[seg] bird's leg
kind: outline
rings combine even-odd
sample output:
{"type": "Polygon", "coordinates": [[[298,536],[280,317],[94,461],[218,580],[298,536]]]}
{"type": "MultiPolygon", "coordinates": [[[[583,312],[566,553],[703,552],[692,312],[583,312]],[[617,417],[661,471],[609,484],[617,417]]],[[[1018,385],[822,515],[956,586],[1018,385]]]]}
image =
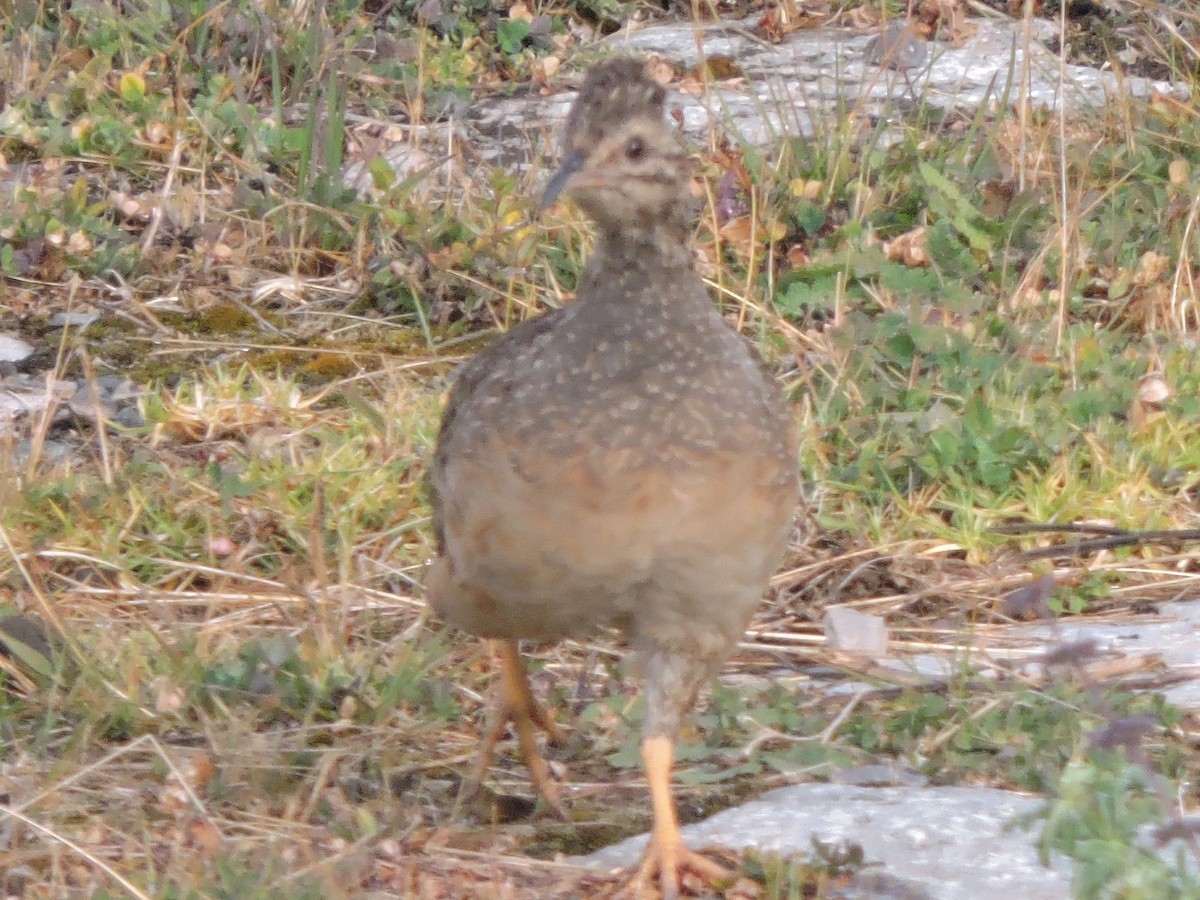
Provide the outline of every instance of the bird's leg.
{"type": "Polygon", "coordinates": [[[713,882],[731,877],[733,873],[702,855],[690,850],[683,844],[671,790],[671,771],[673,763],[673,741],[665,736],[646,737],[642,744],[642,755],[645,772],[649,785],[653,818],[651,835],[634,880],[634,894],[639,897],[657,873],[663,900],[673,900],[678,897],[680,872],[690,870],[713,882]]]}
{"type": "Polygon", "coordinates": [[[711,883],[729,878],[734,874],[716,863],[684,846],[671,790],[674,742],[683,713],[692,706],[699,687],[710,671],[709,664],[685,655],[660,651],[651,653],[647,661],[646,680],[647,715],[642,746],[642,760],[649,787],[653,820],[650,838],[631,885],[634,896],[641,898],[657,874],[663,900],[675,900],[679,895],[679,880],[681,872],[692,871],[711,883]]]}
{"type": "Polygon", "coordinates": [[[520,749],[530,773],[532,785],[555,812],[566,821],[571,821],[536,740],[536,729],[544,731],[552,744],[560,741],[558,730],[544,708],[533,696],[516,640],[502,640],[494,643],[500,659],[500,676],[494,712],[470,775],[463,785],[460,802],[470,799],[478,790],[489,766],[496,746],[509,722],[514,723],[520,749]]]}

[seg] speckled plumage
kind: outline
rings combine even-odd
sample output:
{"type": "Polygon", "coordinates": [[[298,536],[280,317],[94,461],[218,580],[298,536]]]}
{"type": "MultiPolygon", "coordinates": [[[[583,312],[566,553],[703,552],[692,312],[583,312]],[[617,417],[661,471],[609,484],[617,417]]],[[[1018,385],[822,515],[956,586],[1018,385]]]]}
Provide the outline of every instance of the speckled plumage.
{"type": "Polygon", "coordinates": [[[572,304],[514,329],[462,369],[445,412],[434,464],[435,520],[441,553],[428,577],[429,602],[447,621],[475,634],[506,639],[579,637],[605,626],[618,626],[645,657],[648,735],[675,736],[681,716],[736,642],[782,554],[796,497],[794,432],[780,394],[742,339],[725,325],[691,264],[686,161],[675,135],[663,119],[664,94],[635,59],[604,62],[590,73],[567,120],[563,170],[550,189],[563,188],[596,223],[596,243],[572,304]]]}

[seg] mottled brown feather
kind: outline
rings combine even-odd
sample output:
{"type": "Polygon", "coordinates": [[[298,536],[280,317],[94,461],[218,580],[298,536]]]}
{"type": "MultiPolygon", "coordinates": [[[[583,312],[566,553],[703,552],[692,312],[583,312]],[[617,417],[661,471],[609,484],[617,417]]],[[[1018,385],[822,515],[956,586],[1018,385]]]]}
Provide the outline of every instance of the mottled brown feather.
{"type": "Polygon", "coordinates": [[[744,341],[725,325],[691,264],[686,157],[663,116],[664,95],[638,61],[622,59],[602,64],[590,73],[568,117],[563,147],[575,159],[564,191],[596,221],[597,241],[572,304],[512,330],[463,368],[450,394],[433,463],[434,521],[440,556],[431,566],[427,585],[430,604],[447,622],[486,637],[554,639],[616,625],[648,658],[648,733],[672,735],[698,689],[734,646],[782,554],[796,498],[796,449],[791,421],[780,394],[744,341]]]}

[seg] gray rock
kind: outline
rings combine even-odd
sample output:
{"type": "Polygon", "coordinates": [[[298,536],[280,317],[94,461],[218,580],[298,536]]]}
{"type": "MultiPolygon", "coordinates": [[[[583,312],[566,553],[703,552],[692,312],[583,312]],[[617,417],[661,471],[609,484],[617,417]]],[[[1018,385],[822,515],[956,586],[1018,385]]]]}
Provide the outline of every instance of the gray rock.
{"type": "Polygon", "coordinates": [[[141,395],[142,390],[128,378],[115,375],[105,375],[95,379],[96,387],[105,402],[116,404],[131,401],[141,395]]]}
{"type": "Polygon", "coordinates": [[[125,405],[118,409],[113,418],[113,422],[123,427],[130,428],[139,428],[145,425],[145,420],[139,409],[136,405],[125,405]]]}
{"type": "Polygon", "coordinates": [[[48,323],[50,327],[59,328],[70,326],[75,327],[85,327],[100,319],[99,314],[82,312],[60,312],[52,315],[48,323]]]}
{"type": "MultiPolygon", "coordinates": [[[[780,789],[683,829],[686,842],[695,849],[714,844],[736,849],[752,847],[762,852],[811,857],[814,839],[826,845],[860,845],[867,863],[847,897],[936,898],[940,900],[973,900],[1002,897],[1030,900],[1061,900],[1070,896],[1070,865],[1065,859],[1053,859],[1049,868],[1040,864],[1033,832],[1011,828],[1014,818],[1036,811],[1044,802],[1034,797],[996,789],[967,787],[901,787],[869,788],[827,784],[805,784],[780,789]]],[[[576,861],[606,870],[635,862],[647,839],[640,835],[576,861]]]]}
{"type": "Polygon", "coordinates": [[[131,387],[131,382],[122,376],[109,374],[100,376],[96,379],[97,386],[108,394],[113,399],[120,399],[115,396],[118,392],[128,391],[131,387]]]}
{"type": "MultiPolygon", "coordinates": [[[[699,27],[688,21],[655,23],[616,33],[602,41],[611,51],[659,55],[680,68],[695,68],[701,49],[705,57],[727,56],[737,60],[743,79],[713,82],[710,91],[696,94],[671,91],[669,105],[680,114],[684,133],[703,142],[713,128],[758,147],[787,136],[810,138],[837,120],[840,112],[850,108],[865,119],[896,120],[916,101],[940,109],[972,112],[985,103],[1017,102],[1024,71],[1029,75],[1027,97],[1031,104],[1076,113],[1105,108],[1115,96],[1149,97],[1153,91],[1185,100],[1188,87],[1074,65],[1063,66],[1060,85],[1058,58],[1041,43],[1054,30],[1050,23],[1034,21],[1028,43],[1018,21],[971,19],[975,33],[959,42],[920,42],[904,45],[906,62],[915,66],[898,72],[883,68],[875,60],[881,40],[833,26],[794,32],[778,45],[759,40],[753,33],[755,18],[714,22],[699,27]]],[[[564,91],[544,97],[533,94],[486,99],[473,105],[456,130],[454,140],[470,142],[486,161],[517,171],[551,151],[544,135],[565,116],[575,93],[564,91]]],[[[444,133],[428,133],[429,153],[438,153],[451,137],[444,133]]]]}
{"type": "Polygon", "coordinates": [[[831,895],[836,900],[938,900],[937,895],[930,893],[911,881],[892,876],[885,872],[865,871],[856,875],[852,884],[848,889],[837,891],[831,895]]]}
{"type": "MultiPolygon", "coordinates": [[[[1142,683],[1134,686],[1137,690],[1160,690],[1155,675],[1162,675],[1161,692],[1169,702],[1187,709],[1200,709],[1200,601],[1181,601],[1162,604],[1154,614],[1125,616],[1117,620],[1097,621],[1085,617],[1061,619],[1053,623],[1024,623],[982,629],[960,647],[951,651],[915,653],[879,661],[881,668],[939,683],[969,672],[980,678],[1006,677],[1013,667],[1034,679],[1046,677],[1044,656],[1058,646],[1088,641],[1094,642],[1096,655],[1110,659],[1145,656],[1145,665],[1134,674],[1144,676],[1142,683]]],[[[854,694],[879,689],[869,683],[840,678],[818,669],[811,671],[811,688],[829,696],[854,694]]]]}
{"type": "Polygon", "coordinates": [[[922,787],[928,784],[928,778],[913,769],[898,763],[872,764],[850,767],[836,771],[831,776],[831,781],[836,784],[861,787],[904,786],[911,787],[922,787]]]}
{"type": "Polygon", "coordinates": [[[26,359],[34,353],[34,347],[23,340],[9,333],[0,332],[0,362],[8,362],[17,363],[26,359]]]}
{"type": "Polygon", "coordinates": [[[23,374],[15,374],[0,380],[0,435],[11,433],[18,422],[31,416],[44,414],[48,407],[53,405],[57,411],[54,418],[57,422],[58,415],[65,412],[59,404],[68,399],[75,393],[76,387],[73,382],[52,380],[48,383],[44,378],[23,374]]]}
{"type": "Polygon", "coordinates": [[[81,382],[76,392],[68,401],[68,406],[73,413],[82,418],[94,422],[98,417],[103,420],[110,418],[115,410],[106,400],[103,391],[93,389],[89,383],[81,382]]]}
{"type": "MultiPolygon", "coordinates": [[[[1058,58],[1040,42],[1057,33],[1052,23],[1033,20],[1028,41],[1019,21],[970,19],[974,34],[956,43],[922,41],[899,24],[873,37],[833,26],[794,32],[775,45],[755,36],[756,17],[699,24],[688,21],[640,23],[594,43],[610,51],[659,55],[679,68],[695,69],[700,55],[733,57],[745,78],[715,82],[702,93],[671,91],[669,105],[688,137],[706,144],[712,129],[760,148],[786,136],[811,138],[850,109],[864,120],[891,123],[917,104],[970,114],[986,103],[1017,103],[1028,71],[1028,101],[1033,105],[1076,113],[1105,108],[1116,97],[1149,97],[1153,91],[1185,101],[1190,95],[1188,85],[1163,82],[1075,65],[1063,65],[1060,83],[1058,58]]],[[[371,119],[371,123],[396,130],[398,137],[380,152],[399,180],[412,179],[411,189],[441,198],[470,186],[472,171],[461,171],[446,148],[465,144],[482,161],[515,173],[544,169],[554,145],[548,138],[574,100],[574,91],[526,91],[452,107],[450,120],[403,127],[371,119]]],[[[345,170],[342,183],[366,194],[374,189],[366,162],[356,161],[345,170]]]]}
{"type": "Polygon", "coordinates": [[[123,425],[132,420],[137,425],[142,424],[140,413],[134,409],[132,418],[127,411],[130,401],[135,399],[139,393],[138,388],[128,379],[114,374],[97,377],[92,383],[81,381],[77,391],[69,401],[70,410],[82,418],[95,421],[98,408],[103,419],[118,421],[123,425]]]}
{"type": "Polygon", "coordinates": [[[923,64],[928,54],[926,42],[920,38],[912,24],[906,20],[893,20],[877,35],[871,38],[864,48],[864,58],[868,63],[897,70],[904,70],[917,67],[923,64]]]}
{"type": "MultiPolygon", "coordinates": [[[[72,447],[63,441],[48,439],[42,442],[38,449],[38,459],[42,464],[54,465],[69,459],[74,452],[72,447]]],[[[15,443],[13,449],[13,462],[18,466],[24,467],[29,463],[33,448],[32,441],[25,439],[15,443]]]]}
{"type": "MultiPolygon", "coordinates": [[[[1169,671],[1187,674],[1188,680],[1166,688],[1162,692],[1169,702],[1190,709],[1200,708],[1200,616],[1200,601],[1181,601],[1163,604],[1153,616],[1133,617],[1125,621],[1094,622],[1085,619],[1060,621],[1055,626],[1043,625],[1015,626],[1014,632],[1027,634],[1044,641],[1048,650],[1059,644],[1089,640],[1096,641],[1098,652],[1125,656],[1138,655],[1158,655],[1169,671]]],[[[1034,675],[1040,667],[1040,662],[1028,665],[1034,675]]]]}

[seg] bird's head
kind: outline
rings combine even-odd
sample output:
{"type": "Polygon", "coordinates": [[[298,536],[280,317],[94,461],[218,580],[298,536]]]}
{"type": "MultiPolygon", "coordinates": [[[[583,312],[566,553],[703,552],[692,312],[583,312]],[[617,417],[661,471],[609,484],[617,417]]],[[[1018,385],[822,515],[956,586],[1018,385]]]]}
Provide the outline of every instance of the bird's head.
{"type": "Polygon", "coordinates": [[[644,64],[633,58],[615,58],[598,65],[589,72],[567,118],[563,141],[564,161],[547,186],[542,203],[544,209],[561,196],[569,196],[603,229],[624,230],[656,227],[682,219],[686,209],[688,172],[685,153],[676,135],[664,119],[665,89],[648,77],[644,64]]]}

